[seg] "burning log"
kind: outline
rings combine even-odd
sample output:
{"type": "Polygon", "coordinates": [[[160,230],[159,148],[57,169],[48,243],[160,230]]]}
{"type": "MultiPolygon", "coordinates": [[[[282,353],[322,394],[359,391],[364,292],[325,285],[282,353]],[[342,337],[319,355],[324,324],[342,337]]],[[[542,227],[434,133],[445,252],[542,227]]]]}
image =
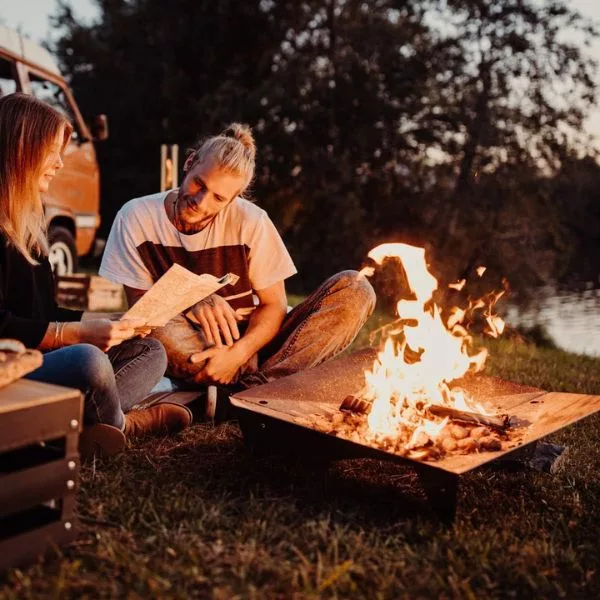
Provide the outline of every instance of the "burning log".
{"type": "MultiPolygon", "coordinates": [[[[368,428],[366,416],[371,410],[372,402],[356,395],[348,395],[341,404],[339,412],[331,415],[327,433],[345,438],[358,443],[368,443],[389,452],[415,460],[424,461],[435,461],[448,454],[470,454],[486,451],[500,451],[503,447],[503,440],[510,438],[509,421],[507,415],[487,415],[450,408],[445,406],[424,404],[417,412],[429,413],[444,418],[445,427],[438,431],[427,431],[422,426],[399,428],[392,436],[380,435],[372,436],[368,428]]],[[[407,419],[412,420],[410,409],[405,409],[404,414],[407,419]]],[[[420,416],[415,414],[415,424],[420,416]]],[[[427,421],[427,416],[423,413],[422,417],[427,421]]]]}
{"type": "Polygon", "coordinates": [[[353,395],[348,395],[342,402],[340,406],[340,410],[349,412],[357,414],[366,414],[368,413],[372,403],[364,399],[353,395]]]}
{"type": "MultiPolygon", "coordinates": [[[[444,417],[448,417],[455,420],[483,425],[503,431],[509,426],[509,419],[508,415],[485,415],[478,413],[464,411],[449,407],[440,405],[429,405],[428,408],[431,413],[437,416],[444,417]]],[[[357,414],[368,414],[372,402],[349,394],[342,402],[339,410],[351,412],[357,414]]]]}
{"type": "Polygon", "coordinates": [[[485,415],[478,413],[464,411],[449,407],[440,405],[430,405],[428,408],[431,413],[441,417],[449,417],[453,420],[466,421],[464,422],[476,423],[497,429],[504,430],[508,427],[509,421],[508,415],[485,415]]]}

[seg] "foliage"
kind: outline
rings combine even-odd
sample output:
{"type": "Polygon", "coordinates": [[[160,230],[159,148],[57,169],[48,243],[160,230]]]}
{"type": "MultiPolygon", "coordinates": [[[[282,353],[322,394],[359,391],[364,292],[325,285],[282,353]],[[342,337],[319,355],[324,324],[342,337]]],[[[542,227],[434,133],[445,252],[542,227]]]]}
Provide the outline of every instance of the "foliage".
{"type": "Polygon", "coordinates": [[[259,148],[259,165],[253,193],[277,223],[299,267],[305,290],[336,270],[360,265],[367,250],[378,242],[393,240],[425,245],[438,272],[449,278],[461,276],[483,261],[519,288],[558,278],[584,249],[575,242],[577,229],[583,229],[590,241],[598,239],[596,230],[560,196],[566,180],[554,177],[592,151],[582,129],[583,119],[596,99],[595,64],[574,40],[590,41],[597,32],[562,0],[540,3],[533,0],[410,0],[406,2],[345,0],[249,0],[243,3],[196,0],[98,0],[101,18],[90,26],[78,23],[64,0],[55,19],[61,35],[54,47],[86,112],[108,112],[113,136],[102,149],[105,228],[120,205],[131,197],[156,190],[158,182],[158,144],[165,142],[190,143],[197,136],[212,133],[231,120],[243,120],[255,126],[259,148]]]}

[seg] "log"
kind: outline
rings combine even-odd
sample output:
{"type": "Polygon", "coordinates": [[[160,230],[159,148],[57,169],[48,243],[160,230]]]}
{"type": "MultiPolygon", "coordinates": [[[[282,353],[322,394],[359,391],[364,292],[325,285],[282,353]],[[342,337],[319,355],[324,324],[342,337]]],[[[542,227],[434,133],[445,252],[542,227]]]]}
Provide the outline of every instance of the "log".
{"type": "Polygon", "coordinates": [[[353,395],[348,395],[342,402],[339,408],[341,410],[357,414],[364,414],[368,413],[371,406],[371,402],[353,395]]]}
{"type": "Polygon", "coordinates": [[[430,405],[428,408],[431,413],[437,416],[444,417],[448,417],[454,420],[458,420],[466,422],[475,423],[501,430],[505,430],[509,424],[509,419],[508,415],[485,415],[478,413],[463,411],[449,407],[440,405],[430,405]]]}
{"type": "MultiPolygon", "coordinates": [[[[430,405],[428,408],[432,414],[442,417],[447,417],[456,420],[484,425],[501,430],[505,430],[509,424],[509,419],[508,415],[485,415],[478,413],[463,411],[449,407],[440,405],[430,405]]],[[[372,402],[353,395],[348,395],[342,402],[340,406],[340,410],[350,412],[357,414],[368,414],[372,402]]]]}

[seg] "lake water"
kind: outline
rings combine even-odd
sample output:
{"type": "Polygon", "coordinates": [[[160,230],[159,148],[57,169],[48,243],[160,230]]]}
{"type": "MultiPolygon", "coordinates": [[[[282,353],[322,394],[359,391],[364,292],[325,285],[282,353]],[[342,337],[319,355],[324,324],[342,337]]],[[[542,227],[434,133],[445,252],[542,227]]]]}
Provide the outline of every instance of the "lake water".
{"type": "Polygon", "coordinates": [[[524,325],[528,327],[538,324],[542,325],[546,331],[560,348],[577,353],[595,356],[600,356],[600,289],[589,289],[579,292],[560,292],[550,289],[544,289],[539,292],[534,303],[526,309],[522,309],[512,306],[507,309],[506,318],[507,322],[513,326],[524,325]]]}

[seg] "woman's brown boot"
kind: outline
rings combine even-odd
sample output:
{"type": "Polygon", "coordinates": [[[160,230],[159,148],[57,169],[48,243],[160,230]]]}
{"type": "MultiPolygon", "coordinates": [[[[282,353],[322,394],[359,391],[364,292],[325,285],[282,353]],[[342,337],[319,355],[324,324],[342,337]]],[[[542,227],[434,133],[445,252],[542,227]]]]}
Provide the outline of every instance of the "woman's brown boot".
{"type": "Polygon", "coordinates": [[[79,449],[80,453],[83,458],[92,458],[95,456],[111,456],[124,450],[126,440],[123,432],[116,427],[106,424],[96,424],[84,428],[80,436],[79,443],[79,449]]]}
{"type": "Polygon", "coordinates": [[[183,430],[191,424],[192,420],[192,415],[189,409],[180,405],[168,403],[160,403],[149,408],[138,410],[132,410],[125,415],[125,423],[124,432],[125,436],[129,438],[142,436],[151,433],[174,433],[183,430]]]}

